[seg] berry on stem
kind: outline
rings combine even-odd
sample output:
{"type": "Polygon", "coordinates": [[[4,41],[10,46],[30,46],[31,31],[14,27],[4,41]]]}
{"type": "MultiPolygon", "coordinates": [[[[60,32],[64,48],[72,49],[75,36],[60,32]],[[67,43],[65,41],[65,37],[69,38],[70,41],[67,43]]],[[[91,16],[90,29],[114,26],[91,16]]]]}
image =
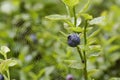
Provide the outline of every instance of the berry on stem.
{"type": "Polygon", "coordinates": [[[68,45],[72,47],[78,47],[76,46],[80,44],[80,39],[78,35],[79,34],[72,33],[74,34],[70,34],[68,37],[68,45]]]}

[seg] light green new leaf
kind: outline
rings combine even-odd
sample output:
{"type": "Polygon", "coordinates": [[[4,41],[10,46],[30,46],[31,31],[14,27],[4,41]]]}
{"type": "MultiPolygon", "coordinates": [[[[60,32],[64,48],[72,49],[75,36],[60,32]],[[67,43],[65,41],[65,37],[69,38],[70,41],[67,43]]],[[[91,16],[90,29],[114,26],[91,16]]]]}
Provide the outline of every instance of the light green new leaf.
{"type": "Polygon", "coordinates": [[[8,66],[10,67],[15,66],[18,62],[15,60],[10,60],[8,66]]]}
{"type": "Polygon", "coordinates": [[[53,20],[65,20],[70,18],[65,15],[53,14],[55,15],[50,15],[45,17],[46,19],[53,20]]]}
{"type": "Polygon", "coordinates": [[[83,69],[84,68],[84,64],[79,61],[73,60],[65,60],[64,62],[69,66],[67,67],[78,69],[83,69]]]}
{"type": "Polygon", "coordinates": [[[65,4],[70,7],[72,7],[78,4],[79,2],[79,0],[62,0],[64,4],[65,4]]]}
{"type": "Polygon", "coordinates": [[[105,18],[105,16],[103,16],[95,18],[90,21],[89,22],[90,25],[99,24],[103,22],[105,18]]]}
{"type": "Polygon", "coordinates": [[[6,53],[10,52],[10,49],[6,46],[1,46],[0,51],[0,52],[2,55],[6,55],[6,53]]]}

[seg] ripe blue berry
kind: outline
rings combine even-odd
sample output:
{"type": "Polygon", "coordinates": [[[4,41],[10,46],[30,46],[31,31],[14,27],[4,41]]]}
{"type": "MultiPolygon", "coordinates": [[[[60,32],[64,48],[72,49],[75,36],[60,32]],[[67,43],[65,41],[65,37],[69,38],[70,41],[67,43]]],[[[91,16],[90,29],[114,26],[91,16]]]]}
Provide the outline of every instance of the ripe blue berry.
{"type": "Polygon", "coordinates": [[[2,76],[0,73],[0,80],[4,80],[3,74],[2,76]]]}
{"type": "Polygon", "coordinates": [[[80,39],[78,35],[74,33],[72,35],[71,33],[68,37],[68,45],[72,47],[75,47],[80,44],[80,39]]]}
{"type": "Polygon", "coordinates": [[[73,76],[70,74],[68,74],[66,78],[66,80],[74,80],[73,76]]]}

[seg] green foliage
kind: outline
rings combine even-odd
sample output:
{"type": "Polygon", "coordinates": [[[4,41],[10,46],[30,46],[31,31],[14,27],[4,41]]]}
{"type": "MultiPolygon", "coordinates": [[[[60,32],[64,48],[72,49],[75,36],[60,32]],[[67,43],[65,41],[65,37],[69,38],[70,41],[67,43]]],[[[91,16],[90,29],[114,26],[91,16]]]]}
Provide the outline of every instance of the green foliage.
{"type": "Polygon", "coordinates": [[[55,15],[46,16],[47,19],[54,20],[63,20],[70,19],[66,16],[64,15],[53,14],[55,15]]]}
{"type": "Polygon", "coordinates": [[[79,2],[79,0],[62,0],[67,6],[72,7],[78,4],[79,2]]]}
{"type": "Polygon", "coordinates": [[[103,16],[104,17],[99,17],[95,18],[89,22],[90,25],[97,24],[99,24],[103,22],[105,17],[103,16]]]}
{"type": "Polygon", "coordinates": [[[120,64],[120,54],[119,56],[120,48],[119,49],[120,41],[120,27],[119,29],[120,23],[120,7],[119,0],[0,0],[0,47],[1,45],[0,51],[0,72],[5,78],[5,80],[8,80],[8,75],[7,71],[9,70],[10,75],[10,79],[23,80],[65,80],[67,74],[72,74],[76,80],[83,79],[83,74],[82,70],[85,66],[81,61],[80,56],[76,48],[72,48],[67,45],[67,36],[71,33],[78,33],[81,39],[81,44],[79,45],[80,51],[83,55],[83,51],[86,50],[87,52],[87,60],[88,60],[87,64],[88,76],[90,80],[119,80],[120,72],[119,66],[120,64]],[[88,26],[86,30],[87,34],[87,47],[84,46],[84,26],[87,19],[88,21],[88,26]],[[1,46],[6,44],[10,49],[5,46],[1,46]],[[64,7],[63,2],[65,5],[64,7]]]}
{"type": "Polygon", "coordinates": [[[17,64],[17,60],[11,59],[7,59],[7,53],[11,50],[9,48],[5,46],[1,46],[0,51],[0,52],[4,57],[6,59],[1,59],[0,62],[0,73],[3,74],[5,72],[7,72],[7,78],[5,75],[6,80],[10,80],[10,78],[9,67],[15,66],[17,64]]]}

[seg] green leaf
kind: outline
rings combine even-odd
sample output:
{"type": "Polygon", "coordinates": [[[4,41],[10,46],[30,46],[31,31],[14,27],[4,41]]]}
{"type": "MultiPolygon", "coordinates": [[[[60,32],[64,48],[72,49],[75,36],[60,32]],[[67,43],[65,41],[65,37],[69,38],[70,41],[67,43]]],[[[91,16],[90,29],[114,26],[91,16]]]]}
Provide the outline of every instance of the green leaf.
{"type": "Polygon", "coordinates": [[[88,38],[87,41],[88,45],[96,44],[97,43],[97,39],[94,37],[92,38],[88,38]]]}
{"type": "Polygon", "coordinates": [[[102,30],[100,29],[99,29],[95,31],[91,34],[90,34],[88,38],[90,38],[88,39],[92,38],[98,34],[100,34],[98,33],[102,30]]]}
{"type": "Polygon", "coordinates": [[[65,15],[53,14],[55,15],[50,15],[45,17],[46,19],[53,20],[65,20],[70,18],[65,15]]]}
{"type": "Polygon", "coordinates": [[[64,4],[65,4],[70,7],[72,7],[78,4],[79,2],[79,0],[62,0],[64,4]]]}
{"type": "Polygon", "coordinates": [[[120,46],[118,45],[113,45],[109,48],[108,53],[114,53],[112,52],[116,51],[120,49],[120,46]]]}
{"type": "Polygon", "coordinates": [[[10,60],[8,66],[11,67],[16,65],[17,63],[17,61],[15,60],[10,60]]]}
{"type": "Polygon", "coordinates": [[[100,53],[98,52],[96,53],[92,53],[87,57],[90,59],[96,58],[96,57],[100,56],[100,53]]]}
{"type": "Polygon", "coordinates": [[[63,20],[71,27],[75,27],[73,23],[68,20],[63,20]]]}
{"type": "Polygon", "coordinates": [[[107,42],[107,44],[110,44],[118,38],[120,37],[118,36],[114,36],[110,38],[107,42]]]}
{"type": "Polygon", "coordinates": [[[58,31],[64,36],[67,37],[67,34],[62,31],[58,31]]]}
{"type": "Polygon", "coordinates": [[[90,0],[88,0],[88,1],[85,5],[77,15],[78,18],[81,14],[82,13],[86,12],[87,8],[88,9],[90,2],[90,0]]]}
{"type": "Polygon", "coordinates": [[[17,64],[17,61],[15,60],[9,59],[5,59],[7,60],[3,60],[0,64],[0,72],[6,71],[8,68],[9,67],[11,67],[17,64]]]}
{"type": "Polygon", "coordinates": [[[101,50],[101,46],[99,45],[91,45],[90,47],[89,45],[89,50],[96,51],[100,51],[101,50]]]}
{"type": "Polygon", "coordinates": [[[10,49],[6,46],[1,46],[0,51],[1,54],[4,55],[9,52],[10,52],[10,49]]]}
{"type": "Polygon", "coordinates": [[[97,73],[99,70],[97,69],[93,69],[88,71],[88,76],[92,76],[92,75],[97,73]]]}
{"type": "Polygon", "coordinates": [[[89,22],[90,25],[99,24],[103,22],[105,18],[105,16],[101,16],[103,17],[98,17],[93,19],[90,21],[89,22]]]}
{"type": "Polygon", "coordinates": [[[43,69],[39,71],[37,75],[38,78],[42,76],[44,74],[45,70],[46,69],[43,69]]]}
{"type": "Polygon", "coordinates": [[[70,27],[69,29],[74,32],[79,32],[80,33],[84,30],[80,27],[70,27]]]}
{"type": "Polygon", "coordinates": [[[73,60],[64,60],[64,62],[69,66],[67,67],[78,69],[83,69],[84,68],[84,64],[79,61],[73,60]]]}
{"type": "Polygon", "coordinates": [[[81,16],[82,16],[87,20],[93,19],[93,16],[86,13],[82,13],[81,16]]]}

